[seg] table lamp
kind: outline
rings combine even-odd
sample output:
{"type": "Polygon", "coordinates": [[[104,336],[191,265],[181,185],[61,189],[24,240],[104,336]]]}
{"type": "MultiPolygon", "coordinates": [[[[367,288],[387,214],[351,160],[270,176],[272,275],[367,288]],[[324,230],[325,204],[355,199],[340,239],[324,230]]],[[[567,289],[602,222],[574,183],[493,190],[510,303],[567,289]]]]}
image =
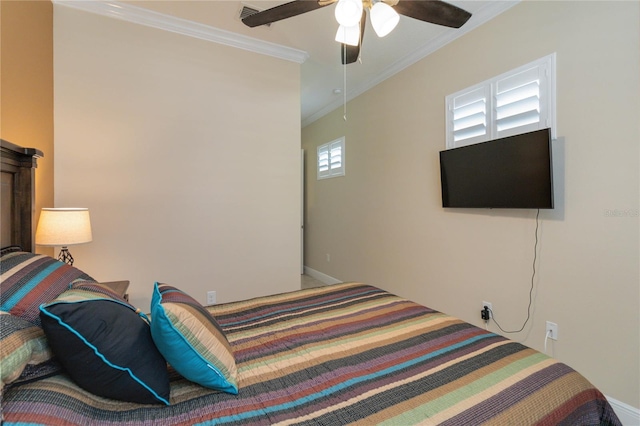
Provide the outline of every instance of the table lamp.
{"type": "Polygon", "coordinates": [[[43,208],[41,212],[36,232],[35,241],[37,245],[46,246],[61,246],[61,251],[57,259],[68,264],[73,265],[74,260],[67,247],[73,245],[87,243],[92,241],[92,236],[89,212],[88,208],[43,208]]]}

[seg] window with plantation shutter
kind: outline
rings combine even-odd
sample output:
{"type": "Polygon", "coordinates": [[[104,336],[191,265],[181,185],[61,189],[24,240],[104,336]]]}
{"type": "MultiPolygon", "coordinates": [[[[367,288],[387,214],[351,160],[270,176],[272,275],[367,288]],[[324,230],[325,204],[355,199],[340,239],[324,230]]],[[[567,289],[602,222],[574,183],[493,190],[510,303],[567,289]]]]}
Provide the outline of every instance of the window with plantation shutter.
{"type": "Polygon", "coordinates": [[[552,132],[552,137],[555,137],[555,53],[491,79],[446,97],[447,117],[447,128],[446,148],[453,148],[550,127],[552,132]]]}
{"type": "Polygon", "coordinates": [[[319,146],[317,150],[318,166],[317,179],[322,179],[345,175],[344,152],[344,146],[345,138],[343,137],[326,144],[319,146]]]}

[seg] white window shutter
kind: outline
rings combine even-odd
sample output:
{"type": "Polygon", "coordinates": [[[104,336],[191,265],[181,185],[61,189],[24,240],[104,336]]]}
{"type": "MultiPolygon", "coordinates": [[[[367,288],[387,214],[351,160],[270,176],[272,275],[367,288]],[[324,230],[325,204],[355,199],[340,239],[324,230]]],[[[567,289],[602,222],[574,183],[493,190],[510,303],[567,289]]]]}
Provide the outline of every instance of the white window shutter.
{"type": "Polygon", "coordinates": [[[329,177],[330,170],[329,165],[329,149],[328,145],[323,145],[318,147],[318,174],[317,178],[319,179],[329,177]]]}
{"type": "Polygon", "coordinates": [[[449,130],[447,133],[449,137],[447,143],[448,148],[466,145],[488,139],[488,105],[490,97],[490,92],[486,86],[479,86],[457,94],[447,97],[448,118],[447,122],[449,130]]]}
{"type": "Polygon", "coordinates": [[[342,140],[330,143],[330,170],[335,173],[342,168],[342,140]]]}
{"type": "Polygon", "coordinates": [[[499,138],[544,128],[548,126],[546,116],[548,112],[545,106],[544,98],[548,87],[546,67],[542,64],[535,64],[503,78],[497,80],[495,84],[495,137],[499,138]]]}

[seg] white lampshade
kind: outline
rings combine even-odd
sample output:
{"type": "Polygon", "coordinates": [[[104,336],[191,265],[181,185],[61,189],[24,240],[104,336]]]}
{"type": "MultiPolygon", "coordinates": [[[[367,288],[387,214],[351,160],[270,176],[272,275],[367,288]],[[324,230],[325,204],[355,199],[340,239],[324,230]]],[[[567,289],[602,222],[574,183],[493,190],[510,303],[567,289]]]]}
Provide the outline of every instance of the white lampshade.
{"type": "Polygon", "coordinates": [[[335,41],[342,43],[349,45],[355,46],[359,45],[360,37],[360,27],[359,23],[351,27],[347,27],[340,25],[336,34],[335,41]]]}
{"type": "Polygon", "coordinates": [[[88,208],[43,208],[41,212],[36,232],[35,240],[37,245],[46,246],[66,246],[91,242],[92,240],[92,235],[89,212],[88,208]]]}
{"type": "Polygon", "coordinates": [[[335,11],[335,15],[336,19],[340,25],[347,27],[351,27],[358,24],[361,19],[363,11],[363,7],[362,0],[339,0],[336,6],[335,11]]]}
{"type": "Polygon", "coordinates": [[[372,25],[376,33],[379,37],[383,37],[390,33],[398,24],[400,17],[398,13],[389,5],[381,1],[376,2],[371,9],[370,16],[372,25]]]}

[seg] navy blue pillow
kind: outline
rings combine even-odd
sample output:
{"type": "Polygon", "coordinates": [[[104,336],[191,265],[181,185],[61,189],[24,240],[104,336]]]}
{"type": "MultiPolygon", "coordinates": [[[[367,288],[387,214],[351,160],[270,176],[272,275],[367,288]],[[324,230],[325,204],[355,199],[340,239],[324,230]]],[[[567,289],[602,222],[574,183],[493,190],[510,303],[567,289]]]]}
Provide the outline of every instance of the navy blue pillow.
{"type": "Polygon", "coordinates": [[[162,404],[169,405],[169,380],[166,362],[157,349],[152,339],[148,322],[137,313],[135,309],[117,296],[110,297],[101,289],[92,289],[90,284],[79,288],[74,288],[63,293],[55,300],[40,307],[40,318],[51,349],[70,376],[81,387],[97,395],[124,401],[149,404],[162,404]]]}

